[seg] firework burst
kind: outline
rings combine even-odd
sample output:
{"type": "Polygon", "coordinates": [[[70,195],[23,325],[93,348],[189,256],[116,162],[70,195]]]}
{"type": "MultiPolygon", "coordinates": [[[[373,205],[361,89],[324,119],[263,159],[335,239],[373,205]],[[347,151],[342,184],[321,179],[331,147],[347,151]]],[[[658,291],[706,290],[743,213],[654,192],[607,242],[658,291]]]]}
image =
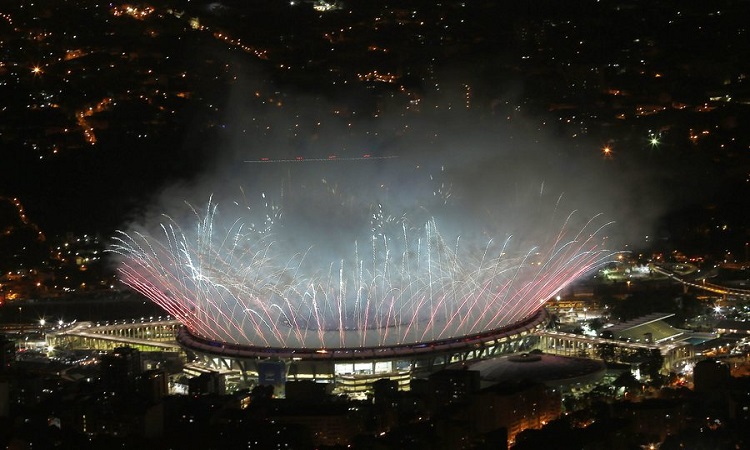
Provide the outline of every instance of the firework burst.
{"type": "Polygon", "coordinates": [[[546,301],[577,278],[612,259],[614,253],[604,248],[606,238],[602,230],[608,226],[599,215],[579,223],[576,212],[563,217],[554,229],[533,246],[513,236],[483,239],[455,237],[448,239],[441,234],[439,218],[430,216],[414,223],[406,214],[398,218],[386,214],[378,203],[370,209],[366,238],[351,241],[345,252],[320,252],[315,242],[297,251],[289,245],[290,237],[277,229],[278,209],[260,219],[237,218],[227,227],[220,226],[218,206],[211,200],[204,210],[192,209],[195,224],[187,228],[165,215],[157,232],[131,231],[118,233],[110,250],[121,256],[119,271],[123,282],[160,305],[195,334],[216,341],[264,347],[308,348],[349,348],[385,346],[456,338],[510,325],[534,314],[546,301]]]}

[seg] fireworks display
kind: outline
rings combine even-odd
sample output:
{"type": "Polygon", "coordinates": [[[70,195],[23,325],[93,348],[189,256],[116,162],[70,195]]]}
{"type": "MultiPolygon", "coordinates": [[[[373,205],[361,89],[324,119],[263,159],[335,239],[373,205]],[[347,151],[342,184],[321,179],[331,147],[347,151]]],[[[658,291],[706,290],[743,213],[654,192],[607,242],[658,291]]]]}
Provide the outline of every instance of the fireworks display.
{"type": "MultiPolygon", "coordinates": [[[[545,302],[578,277],[611,260],[614,253],[604,248],[606,224],[599,215],[581,221],[576,213],[564,214],[544,227],[548,232],[531,245],[524,236],[505,235],[488,238],[486,232],[460,234],[441,230],[457,228],[454,224],[443,224],[440,214],[405,214],[390,216],[381,203],[369,203],[365,220],[356,223],[366,230],[355,238],[334,228],[305,234],[298,230],[324,228],[312,221],[288,227],[290,221],[302,222],[301,218],[264,198],[263,207],[230,216],[212,199],[205,208],[191,209],[190,219],[178,221],[165,215],[154,232],[134,229],[118,233],[110,250],[121,256],[119,271],[124,283],[153,300],[195,334],[215,341],[264,347],[305,348],[347,348],[389,346],[455,338],[507,326],[533,315],[545,302]]],[[[339,222],[349,211],[338,197],[336,205],[341,211],[328,220],[339,222]]],[[[449,196],[443,189],[442,200],[449,196]]]]}

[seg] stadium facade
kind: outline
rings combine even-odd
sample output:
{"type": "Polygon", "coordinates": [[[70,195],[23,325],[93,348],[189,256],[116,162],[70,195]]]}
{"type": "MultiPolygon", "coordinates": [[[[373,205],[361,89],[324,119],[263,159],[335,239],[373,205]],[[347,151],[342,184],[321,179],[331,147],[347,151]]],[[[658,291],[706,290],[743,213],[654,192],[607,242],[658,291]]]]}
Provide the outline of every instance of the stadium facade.
{"type": "Polygon", "coordinates": [[[534,314],[509,326],[461,337],[411,344],[373,347],[322,349],[298,348],[275,348],[238,345],[207,339],[192,333],[185,327],[181,327],[176,340],[186,351],[194,356],[200,365],[214,370],[238,373],[245,383],[256,383],[282,386],[286,381],[309,380],[333,384],[335,392],[350,393],[366,391],[372,382],[385,378],[397,381],[401,389],[408,389],[409,381],[415,377],[422,377],[452,365],[530,350],[539,342],[535,332],[545,327],[548,321],[548,313],[541,307],[534,314]]]}

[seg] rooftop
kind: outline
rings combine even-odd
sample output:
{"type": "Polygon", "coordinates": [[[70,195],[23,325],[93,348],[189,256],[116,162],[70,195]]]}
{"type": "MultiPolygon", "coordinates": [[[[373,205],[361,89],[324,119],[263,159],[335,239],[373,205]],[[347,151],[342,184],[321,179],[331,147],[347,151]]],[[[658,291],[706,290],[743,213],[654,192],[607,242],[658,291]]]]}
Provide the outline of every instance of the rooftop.
{"type": "Polygon", "coordinates": [[[615,325],[605,330],[612,333],[612,338],[616,339],[627,340],[633,342],[644,342],[659,343],[665,341],[686,338],[687,336],[686,332],[675,328],[668,324],[664,320],[675,315],[671,313],[653,313],[648,315],[615,325]]]}

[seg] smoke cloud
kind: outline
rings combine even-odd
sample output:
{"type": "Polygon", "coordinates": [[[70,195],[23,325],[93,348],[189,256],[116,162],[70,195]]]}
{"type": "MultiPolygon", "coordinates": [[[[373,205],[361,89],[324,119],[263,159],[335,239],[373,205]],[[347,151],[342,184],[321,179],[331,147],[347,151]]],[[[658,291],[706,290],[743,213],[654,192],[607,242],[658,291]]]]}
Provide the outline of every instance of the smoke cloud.
{"type": "Polygon", "coordinates": [[[606,229],[612,249],[632,248],[642,243],[659,211],[660,198],[650,186],[653,174],[636,160],[605,161],[598,151],[599,143],[563,140],[540,124],[546,121],[514,110],[516,86],[474,102],[475,107],[466,109],[460,89],[443,89],[439,95],[428,94],[410,105],[394,105],[387,95],[377,99],[352,89],[322,97],[275,87],[259,69],[249,68],[244,81],[228,93],[228,113],[220,125],[222,136],[200,176],[165,188],[137,221],[124,225],[125,232],[157,233],[166,216],[188,234],[198,223],[194,210],[203,211],[209,201],[218,207],[214,227],[228,229],[238,221],[259,231],[273,222],[273,232],[294,251],[322,250],[335,259],[351,251],[352,242],[366,242],[377,229],[389,223],[418,228],[433,217],[445,239],[504,239],[512,235],[530,247],[554,234],[572,210],[579,226],[598,214],[615,223],[606,229]],[[355,105],[368,105],[360,110],[355,105]]]}
{"type": "MultiPolygon", "coordinates": [[[[201,176],[164,189],[140,220],[128,224],[114,239],[112,251],[120,256],[120,279],[163,307],[196,334],[211,339],[248,345],[301,348],[371,347],[451,338],[502,327],[533,316],[544,302],[568,284],[605,263],[645,232],[657,208],[647,209],[649,173],[625,157],[616,164],[603,160],[592,143],[571,145],[545,130],[546,119],[524,117],[514,100],[516,92],[500,92],[468,108],[460,90],[442,89],[439,96],[426,95],[400,104],[387,94],[374,99],[351,89],[325,97],[285,92],[264,81],[240,84],[229,96],[230,112],[217,126],[223,135],[201,176]]],[[[264,80],[262,73],[252,73],[252,80],[264,80]]]]}

